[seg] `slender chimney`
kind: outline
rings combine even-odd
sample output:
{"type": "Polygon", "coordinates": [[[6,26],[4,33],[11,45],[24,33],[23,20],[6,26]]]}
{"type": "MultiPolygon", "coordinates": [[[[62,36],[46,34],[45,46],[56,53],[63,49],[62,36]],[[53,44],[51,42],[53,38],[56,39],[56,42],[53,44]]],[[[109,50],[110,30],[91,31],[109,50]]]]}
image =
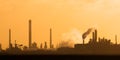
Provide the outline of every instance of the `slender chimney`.
{"type": "Polygon", "coordinates": [[[92,36],[92,40],[94,43],[95,39],[95,35],[93,31],[92,36]]]}
{"type": "Polygon", "coordinates": [[[2,49],[2,45],[0,43],[0,53],[2,49]]]}
{"type": "Polygon", "coordinates": [[[17,44],[15,39],[15,48],[17,48],[17,44]]]}
{"type": "Polygon", "coordinates": [[[94,39],[95,37],[95,42],[97,42],[97,31],[96,29],[94,35],[95,35],[94,39]]]}
{"type": "Polygon", "coordinates": [[[83,40],[83,45],[84,43],[84,38],[83,40]]]}
{"type": "Polygon", "coordinates": [[[47,42],[45,40],[45,43],[44,48],[47,49],[47,42]]]}
{"type": "Polygon", "coordinates": [[[50,27],[50,48],[52,48],[52,29],[50,27]]]}
{"type": "Polygon", "coordinates": [[[115,41],[117,45],[117,35],[115,35],[115,41]]]}
{"type": "Polygon", "coordinates": [[[9,48],[11,48],[11,29],[9,29],[9,48]]]}
{"type": "Polygon", "coordinates": [[[29,48],[31,48],[32,40],[32,22],[33,21],[29,20],[29,48]]]}

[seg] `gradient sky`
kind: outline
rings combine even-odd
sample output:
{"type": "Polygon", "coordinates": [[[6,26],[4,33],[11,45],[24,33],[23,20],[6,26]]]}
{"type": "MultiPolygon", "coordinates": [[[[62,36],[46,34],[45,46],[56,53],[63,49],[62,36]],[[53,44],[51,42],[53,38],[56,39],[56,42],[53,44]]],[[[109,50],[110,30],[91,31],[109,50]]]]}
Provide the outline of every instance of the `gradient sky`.
{"type": "MultiPolygon", "coordinates": [[[[120,26],[119,28],[120,22],[120,0],[0,0],[0,43],[4,46],[2,46],[4,49],[8,47],[8,31],[10,27],[12,30],[12,42],[14,45],[14,40],[18,40],[17,41],[18,44],[22,44],[28,46],[28,20],[30,19],[32,20],[33,32],[33,41],[37,42],[39,48],[40,44],[40,43],[44,43],[44,41],[47,41],[49,46],[49,28],[51,27],[53,30],[53,44],[56,45],[63,39],[64,41],[65,37],[66,36],[62,36],[65,34],[68,36],[70,35],[68,34],[75,31],[75,34],[81,35],[82,34],[89,28],[93,27],[97,28],[98,32],[98,36],[103,37],[107,37],[105,38],[111,39],[112,42],[115,43],[115,34],[119,35],[118,36],[118,41],[119,39],[120,35],[120,26]]],[[[87,37],[85,42],[87,43],[88,42],[90,37],[91,37],[91,34],[87,37]]],[[[82,40],[80,40],[80,43],[82,43],[82,40]]],[[[120,42],[119,40],[118,42],[118,43],[120,42]]]]}

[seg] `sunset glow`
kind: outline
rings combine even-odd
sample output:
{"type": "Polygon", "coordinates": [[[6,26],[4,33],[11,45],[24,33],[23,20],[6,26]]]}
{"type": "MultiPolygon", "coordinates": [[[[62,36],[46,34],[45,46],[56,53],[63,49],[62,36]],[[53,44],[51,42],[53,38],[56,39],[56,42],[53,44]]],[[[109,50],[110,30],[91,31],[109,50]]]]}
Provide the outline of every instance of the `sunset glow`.
{"type": "MultiPolygon", "coordinates": [[[[49,46],[49,29],[52,28],[53,32],[53,43],[55,46],[59,44],[61,40],[67,39],[69,38],[65,38],[66,35],[67,37],[69,33],[73,32],[75,38],[72,39],[77,43],[82,43],[82,41],[81,37],[77,37],[84,33],[87,29],[95,27],[98,31],[98,37],[104,37],[108,39],[111,39],[112,42],[115,43],[115,35],[119,36],[118,37],[118,44],[120,43],[119,39],[120,35],[120,26],[119,28],[120,22],[120,0],[0,0],[0,42],[3,46],[1,47],[5,49],[8,48],[8,44],[9,38],[8,34],[9,28],[11,29],[12,33],[12,41],[13,45],[15,40],[16,40],[18,44],[22,44],[28,46],[28,22],[30,18],[32,21],[32,34],[33,32],[32,38],[32,42],[37,42],[39,48],[40,44],[40,43],[44,43],[46,40],[49,46]],[[77,39],[79,40],[74,40],[74,39],[79,38],[77,39]],[[77,32],[79,33],[76,33],[77,32]]],[[[92,34],[91,34],[85,39],[85,43],[87,43],[91,37],[92,34]]]]}

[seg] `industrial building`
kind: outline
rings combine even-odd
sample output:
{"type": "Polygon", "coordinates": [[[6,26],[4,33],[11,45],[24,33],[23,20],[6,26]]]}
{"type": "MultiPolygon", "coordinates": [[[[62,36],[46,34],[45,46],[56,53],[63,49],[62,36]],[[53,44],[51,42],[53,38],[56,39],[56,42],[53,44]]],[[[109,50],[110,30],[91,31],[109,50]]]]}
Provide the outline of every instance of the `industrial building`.
{"type": "MultiPolygon", "coordinates": [[[[32,22],[30,19],[28,22],[28,47],[26,46],[21,45],[23,44],[17,44],[17,40],[15,40],[15,44],[12,44],[11,39],[12,41],[12,33],[10,28],[9,31],[9,46],[4,52],[8,54],[92,54],[90,55],[99,54],[97,55],[102,54],[120,54],[120,44],[117,43],[117,35],[115,35],[115,44],[112,43],[110,39],[106,39],[105,37],[102,38],[98,37],[98,32],[96,28],[92,33],[92,36],[88,43],[85,44],[84,41],[86,37],[86,35],[90,33],[91,29],[88,29],[88,30],[83,37],[84,39],[83,38],[83,43],[81,44],[76,44],[75,43],[74,48],[64,47],[57,48],[55,51],[53,45],[52,32],[52,28],[49,29],[49,33],[50,35],[49,40],[49,45],[47,44],[48,42],[44,41],[46,42],[40,44],[39,47],[39,49],[36,42],[33,42],[32,44],[32,22]],[[48,46],[50,47],[48,50],[48,46]]],[[[0,43],[0,52],[2,52],[2,46],[0,43]]]]}

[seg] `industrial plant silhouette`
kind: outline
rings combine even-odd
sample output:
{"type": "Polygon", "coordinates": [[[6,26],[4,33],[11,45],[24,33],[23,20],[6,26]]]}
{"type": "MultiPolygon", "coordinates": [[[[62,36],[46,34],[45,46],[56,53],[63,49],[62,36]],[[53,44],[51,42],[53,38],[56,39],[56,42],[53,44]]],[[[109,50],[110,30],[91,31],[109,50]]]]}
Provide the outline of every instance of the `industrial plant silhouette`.
{"type": "Polygon", "coordinates": [[[26,46],[20,45],[22,44],[17,44],[15,39],[15,44],[13,44],[11,42],[12,38],[11,40],[11,29],[9,29],[9,46],[6,50],[2,50],[2,49],[1,45],[2,46],[0,43],[0,55],[67,55],[65,54],[70,55],[111,55],[115,54],[120,55],[120,44],[117,44],[117,35],[115,35],[115,39],[116,43],[114,44],[112,43],[110,39],[107,39],[103,37],[104,38],[97,37],[97,29],[95,29],[92,33],[92,37],[86,45],[84,42],[84,41],[88,34],[90,34],[91,30],[91,28],[86,32],[82,35],[83,40],[83,44],[76,44],[75,43],[74,48],[66,47],[60,47],[56,49],[55,49],[53,44],[52,41],[52,28],[50,28],[50,46],[49,44],[50,48],[48,49],[46,48],[48,48],[46,40],[43,45],[41,42],[40,47],[40,48],[37,47],[37,43],[33,42],[32,44],[32,22],[33,21],[29,20],[29,37],[28,35],[29,41],[28,39],[29,43],[28,47],[26,46]],[[14,47],[12,46],[14,45],[14,47]]]}

